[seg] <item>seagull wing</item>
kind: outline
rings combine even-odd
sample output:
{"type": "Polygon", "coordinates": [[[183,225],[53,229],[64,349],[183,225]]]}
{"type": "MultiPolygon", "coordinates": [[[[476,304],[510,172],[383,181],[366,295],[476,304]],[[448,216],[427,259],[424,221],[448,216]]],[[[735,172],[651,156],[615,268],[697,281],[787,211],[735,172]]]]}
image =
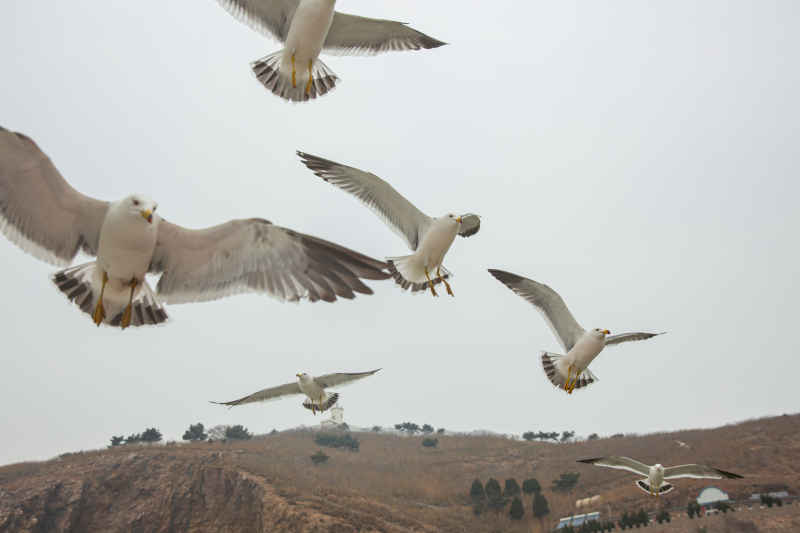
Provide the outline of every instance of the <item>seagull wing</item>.
{"type": "Polygon", "coordinates": [[[634,332],[630,333],[624,333],[615,335],[607,336],[605,340],[605,345],[607,346],[632,341],[636,341],[645,340],[662,334],[666,332],[655,333],[639,332],[634,332]]]}
{"type": "Polygon", "coordinates": [[[724,478],[735,479],[740,479],[744,476],[728,472],[704,465],[692,464],[687,464],[665,468],[664,475],[664,479],[685,478],[705,478],[720,479],[724,478]]]}
{"type": "Polygon", "coordinates": [[[300,0],[217,0],[221,6],[237,19],[263,34],[273,37],[281,42],[285,41],[295,12],[300,0]]]}
{"type": "Polygon", "coordinates": [[[235,406],[249,403],[265,401],[276,399],[283,396],[301,394],[301,391],[297,382],[294,382],[275,387],[267,388],[236,400],[225,402],[210,402],[215,404],[222,405],[235,406]]]}
{"type": "Polygon", "coordinates": [[[393,231],[406,240],[411,250],[416,250],[421,240],[433,220],[423,213],[385,181],[371,173],[298,151],[301,160],[315,175],[353,195],[375,212],[393,231]]]}
{"type": "Polygon", "coordinates": [[[192,230],[161,220],[158,229],[158,238],[150,268],[151,273],[163,273],[157,286],[159,295],[168,303],[181,303],[212,300],[239,293],[250,292],[266,293],[286,301],[296,301],[302,298],[332,302],[339,297],[352,299],[356,293],[372,294],[372,290],[359,279],[385,279],[390,275],[383,271],[387,264],[336,244],[274,225],[264,219],[243,219],[232,221],[206,229],[192,230]]]}
{"type": "Polygon", "coordinates": [[[81,249],[91,255],[96,255],[99,242],[100,230],[110,203],[97,200],[79,193],[67,183],[48,157],[29,137],[0,127],[0,231],[20,248],[41,260],[60,266],[68,265],[81,249]]]}
{"type": "Polygon", "coordinates": [[[546,285],[511,273],[494,269],[489,269],[490,273],[514,292],[535,306],[541,313],[564,349],[568,352],[572,348],[585,330],[578,324],[562,299],[556,292],[546,285]]]}
{"type": "Polygon", "coordinates": [[[384,52],[393,51],[429,49],[434,48],[447,44],[412,28],[405,23],[388,20],[375,19],[335,12],[332,23],[323,46],[323,50],[328,53],[344,55],[373,55],[384,52]]]}
{"type": "Polygon", "coordinates": [[[645,476],[648,476],[650,467],[640,462],[630,458],[621,456],[611,456],[607,457],[578,460],[580,462],[605,467],[624,470],[645,476]]]}
{"type": "Polygon", "coordinates": [[[319,376],[314,378],[315,382],[322,388],[326,388],[344,385],[357,380],[373,375],[381,369],[376,369],[372,371],[357,373],[336,373],[319,376]]]}
{"type": "Polygon", "coordinates": [[[462,221],[461,224],[461,228],[458,234],[463,237],[469,237],[479,232],[481,222],[479,215],[469,213],[461,216],[462,221]]]}

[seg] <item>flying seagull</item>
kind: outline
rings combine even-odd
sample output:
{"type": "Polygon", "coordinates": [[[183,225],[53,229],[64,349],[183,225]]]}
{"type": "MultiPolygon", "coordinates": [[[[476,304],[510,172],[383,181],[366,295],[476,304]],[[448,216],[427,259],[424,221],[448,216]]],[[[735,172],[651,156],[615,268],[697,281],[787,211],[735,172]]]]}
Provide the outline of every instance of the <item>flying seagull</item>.
{"type": "Polygon", "coordinates": [[[624,342],[648,339],[663,333],[650,333],[642,332],[624,333],[610,336],[610,330],[596,328],[586,331],[577,323],[561,297],[552,289],[546,285],[505,271],[489,269],[490,274],[520,296],[535,306],[541,313],[565,351],[566,356],[543,351],[541,356],[542,364],[549,380],[557,387],[562,388],[571,394],[575,388],[581,388],[589,385],[598,379],[588,368],[592,360],[607,346],[624,342]]]}
{"type": "Polygon", "coordinates": [[[334,11],[335,0],[217,0],[221,5],[236,18],[263,34],[273,37],[284,44],[284,48],[251,63],[251,67],[258,80],[276,95],[293,102],[306,101],[323,95],[333,89],[338,80],[336,74],[317,57],[322,52],[339,55],[373,55],[388,51],[431,49],[447,44],[415,30],[402,22],[367,18],[334,11]]]}
{"type": "Polygon", "coordinates": [[[444,282],[448,294],[455,295],[446,279],[452,275],[441,264],[456,235],[469,238],[480,230],[480,216],[473,214],[456,215],[451,213],[437,218],[428,217],[401,195],[389,184],[374,174],[298,151],[301,160],[315,175],[353,195],[369,207],[396,233],[403,238],[414,253],[410,255],[388,258],[389,271],[399,286],[414,292],[424,290],[429,287],[433,296],[437,296],[434,285],[444,282]]]}
{"type": "Polygon", "coordinates": [[[146,196],[132,195],[115,202],[100,201],[79,193],[67,183],[47,156],[27,136],[0,128],[0,231],[23,250],[54,265],[67,266],[81,249],[98,260],[59,271],[52,278],[59,289],[98,325],[102,323],[122,327],[163,323],[168,318],[161,302],[176,303],[208,301],[243,292],[267,293],[281,300],[296,301],[303,298],[333,302],[339,297],[351,299],[356,293],[371,294],[372,290],[359,279],[387,279],[386,264],[333,243],[271,224],[268,220],[257,218],[234,220],[206,229],[192,230],[171,223],[156,214],[157,204],[146,196]],[[156,291],[152,290],[145,279],[146,273],[161,274],[156,291]]]}
{"type": "Polygon", "coordinates": [[[339,397],[338,393],[328,393],[323,389],[344,385],[377,373],[381,369],[358,373],[335,373],[314,377],[306,373],[296,373],[297,381],[294,383],[290,383],[275,387],[264,389],[239,399],[227,402],[210,402],[220,405],[235,406],[250,403],[271,400],[288,395],[305,394],[308,399],[301,404],[315,415],[317,411],[323,412],[334,406],[339,397]]]}
{"type": "Polygon", "coordinates": [[[656,496],[668,493],[674,489],[673,484],[663,482],[667,479],[683,478],[740,479],[744,476],[703,465],[691,464],[669,467],[664,467],[660,464],[649,466],[628,457],[614,456],[595,458],[579,460],[578,462],[628,471],[644,476],[648,479],[636,480],[636,485],[642,490],[656,496]]]}

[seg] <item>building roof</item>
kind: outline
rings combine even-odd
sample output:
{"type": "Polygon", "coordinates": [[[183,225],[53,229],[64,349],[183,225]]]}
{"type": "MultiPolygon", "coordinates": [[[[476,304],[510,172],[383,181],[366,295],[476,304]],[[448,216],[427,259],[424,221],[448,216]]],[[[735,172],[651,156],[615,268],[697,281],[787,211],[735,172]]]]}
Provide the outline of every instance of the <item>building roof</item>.
{"type": "Polygon", "coordinates": [[[730,499],[728,494],[716,487],[712,486],[703,489],[699,494],[696,501],[700,505],[706,505],[721,501],[729,501],[730,499]]]}

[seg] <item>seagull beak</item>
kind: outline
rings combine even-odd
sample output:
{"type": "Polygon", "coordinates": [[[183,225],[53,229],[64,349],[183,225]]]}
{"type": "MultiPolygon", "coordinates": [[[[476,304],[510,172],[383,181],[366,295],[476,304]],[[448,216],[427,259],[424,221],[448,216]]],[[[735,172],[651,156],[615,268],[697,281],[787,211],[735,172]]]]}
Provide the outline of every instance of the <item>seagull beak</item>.
{"type": "Polygon", "coordinates": [[[606,329],[601,332],[605,334],[605,335],[609,335],[611,332],[607,329],[606,329]]]}
{"type": "Polygon", "coordinates": [[[152,210],[148,209],[140,211],[140,212],[143,218],[147,220],[149,222],[147,223],[152,223],[152,210]]]}
{"type": "Polygon", "coordinates": [[[462,223],[462,217],[458,217],[457,219],[456,217],[456,221],[460,224],[462,223]]]}
{"type": "Polygon", "coordinates": [[[297,372],[296,377],[300,378],[298,377],[301,377],[301,375],[302,374],[298,373],[297,372]]]}

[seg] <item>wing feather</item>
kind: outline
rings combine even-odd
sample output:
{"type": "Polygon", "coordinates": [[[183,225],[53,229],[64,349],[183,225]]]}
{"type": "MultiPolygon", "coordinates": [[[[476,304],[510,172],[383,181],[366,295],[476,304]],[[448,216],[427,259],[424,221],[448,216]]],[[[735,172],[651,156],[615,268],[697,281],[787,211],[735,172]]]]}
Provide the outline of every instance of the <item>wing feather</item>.
{"type": "Polygon", "coordinates": [[[318,385],[324,388],[334,387],[343,385],[373,375],[381,369],[376,369],[368,372],[352,373],[335,373],[319,376],[314,378],[318,385]]]}
{"type": "Polygon", "coordinates": [[[608,456],[608,457],[585,459],[579,460],[579,462],[610,468],[624,470],[645,476],[648,476],[650,467],[640,462],[630,458],[622,456],[608,456]]]}
{"type": "Polygon", "coordinates": [[[556,292],[546,285],[537,282],[508,272],[489,268],[489,273],[517,294],[535,306],[541,313],[564,349],[568,352],[572,348],[585,330],[578,324],[562,299],[556,292]]]}
{"type": "Polygon", "coordinates": [[[276,399],[283,396],[301,394],[301,391],[297,382],[294,382],[275,387],[267,388],[238,399],[226,402],[210,402],[219,405],[235,406],[249,403],[265,401],[276,399]]]}
{"type": "Polygon", "coordinates": [[[274,38],[281,42],[285,41],[295,12],[300,0],[217,0],[219,4],[235,18],[261,33],[274,38]]]}
{"type": "Polygon", "coordinates": [[[625,342],[645,340],[666,333],[664,332],[655,333],[639,332],[633,332],[629,333],[624,333],[615,335],[607,336],[605,342],[605,346],[619,344],[625,342]]]}
{"type": "Polygon", "coordinates": [[[373,174],[316,156],[298,151],[297,154],[303,163],[317,176],[351,194],[375,212],[392,230],[404,239],[412,251],[416,249],[432,221],[430,217],[423,213],[385,181],[373,174]]]}
{"type": "Polygon", "coordinates": [[[150,269],[151,273],[163,273],[157,287],[159,295],[168,303],[181,303],[212,300],[244,292],[266,293],[285,301],[295,301],[305,298],[333,302],[339,297],[352,299],[356,293],[371,294],[372,290],[362,282],[360,278],[376,280],[388,278],[385,263],[336,244],[274,225],[264,219],[240,219],[202,230],[190,230],[163,220],[159,223],[158,238],[150,269]]]}
{"type": "Polygon", "coordinates": [[[687,478],[703,478],[720,479],[724,478],[735,479],[741,479],[743,476],[734,473],[728,472],[704,465],[692,464],[681,465],[665,468],[664,475],[664,479],[687,478]]]}
{"type": "Polygon", "coordinates": [[[89,255],[96,255],[99,241],[100,230],[110,203],[97,200],[79,193],[67,183],[46,154],[29,137],[0,127],[0,231],[26,252],[46,262],[61,266],[68,265],[82,248],[89,255]]]}
{"type": "Polygon", "coordinates": [[[374,55],[382,52],[427,49],[435,48],[447,44],[412,28],[405,23],[395,21],[369,18],[353,15],[335,12],[332,23],[323,46],[324,52],[342,55],[374,55]]]}

